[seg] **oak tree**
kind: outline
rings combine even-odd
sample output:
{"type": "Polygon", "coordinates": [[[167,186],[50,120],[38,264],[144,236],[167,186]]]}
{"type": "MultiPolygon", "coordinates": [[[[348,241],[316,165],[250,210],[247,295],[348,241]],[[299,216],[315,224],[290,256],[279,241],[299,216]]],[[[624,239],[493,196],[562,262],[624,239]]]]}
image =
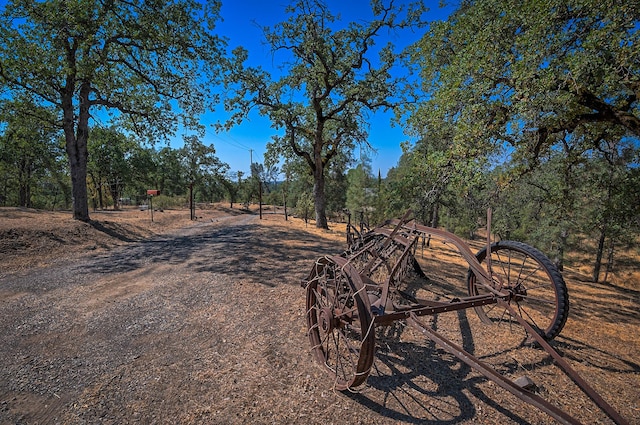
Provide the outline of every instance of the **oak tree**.
{"type": "MultiPolygon", "coordinates": [[[[490,158],[492,167],[508,162],[502,183],[496,182],[496,190],[508,190],[510,182],[528,173],[526,185],[536,185],[547,206],[555,210],[552,225],[557,231],[552,244],[558,248],[557,261],[561,263],[563,249],[568,242],[575,217],[574,208],[580,184],[589,176],[577,177],[586,160],[605,143],[630,137],[637,153],[640,134],[640,1],[617,2],[612,0],[569,0],[560,2],[500,0],[463,0],[456,11],[445,21],[434,23],[421,40],[412,47],[412,63],[420,68],[425,101],[411,109],[408,121],[417,136],[430,141],[448,141],[443,157],[475,161],[490,158]]],[[[537,209],[536,199],[530,190],[515,207],[537,209]]],[[[591,190],[591,200],[613,198],[596,196],[591,190]]],[[[543,226],[541,232],[553,233],[543,226]]]]}
{"type": "Polygon", "coordinates": [[[349,152],[358,144],[367,144],[367,118],[370,111],[393,108],[401,101],[404,79],[393,74],[392,70],[399,60],[391,43],[381,47],[374,46],[376,39],[385,32],[399,30],[421,25],[421,17],[425,9],[422,3],[397,6],[392,0],[386,4],[380,0],[371,1],[373,19],[368,22],[353,22],[342,26],[338,17],[333,15],[322,0],[297,0],[286,9],[289,18],[271,28],[264,28],[265,37],[273,52],[275,60],[281,62],[281,75],[273,76],[261,67],[245,67],[248,52],[242,48],[234,49],[234,59],[226,82],[231,93],[224,105],[233,113],[227,125],[232,125],[246,118],[254,108],[271,119],[273,127],[281,131],[268,145],[267,149],[287,158],[301,157],[314,180],[313,197],[317,228],[327,228],[325,182],[327,165],[341,152],[349,152]]]}
{"type": "Polygon", "coordinates": [[[141,0],[14,0],[8,2],[0,14],[0,80],[10,90],[9,95],[27,94],[38,104],[55,107],[60,115],[56,123],[63,132],[71,171],[74,219],[89,221],[87,198],[87,142],[90,119],[99,115],[107,119],[118,118],[121,126],[153,141],[173,133],[179,125],[194,126],[199,115],[207,106],[217,103],[217,98],[208,91],[216,85],[223,43],[212,31],[219,16],[220,1],[170,0],[145,1],[141,0]]]}
{"type": "MultiPolygon", "coordinates": [[[[56,115],[50,108],[45,108],[34,104],[27,99],[17,98],[10,101],[5,101],[0,109],[0,146],[0,179],[3,183],[0,193],[0,204],[6,203],[26,207],[35,207],[42,206],[40,202],[35,202],[38,187],[48,186],[54,191],[65,191],[56,181],[64,171],[63,160],[63,152],[60,147],[56,128],[46,124],[46,122],[56,115]],[[54,184],[46,184],[47,181],[54,184]]],[[[43,194],[45,198],[49,194],[43,194]]]]}
{"type": "Polygon", "coordinates": [[[640,3],[592,0],[571,0],[551,3],[540,0],[523,2],[514,0],[465,0],[447,20],[435,23],[412,50],[413,63],[420,67],[426,102],[411,110],[410,124],[422,135],[442,133],[444,128],[456,149],[475,150],[477,155],[504,149],[526,169],[534,167],[539,156],[566,140],[566,133],[590,134],[591,140],[598,141],[606,131],[621,131],[635,138],[640,137],[640,70],[638,63],[640,44],[640,3]]]}

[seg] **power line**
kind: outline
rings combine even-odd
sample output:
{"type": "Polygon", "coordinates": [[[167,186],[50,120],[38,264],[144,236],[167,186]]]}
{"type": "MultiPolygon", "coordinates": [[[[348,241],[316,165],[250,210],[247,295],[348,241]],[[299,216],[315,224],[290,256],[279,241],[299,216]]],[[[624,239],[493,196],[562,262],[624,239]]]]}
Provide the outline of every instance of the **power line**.
{"type": "Polygon", "coordinates": [[[224,137],[218,134],[211,133],[210,131],[206,131],[206,134],[211,137],[218,140],[238,149],[247,150],[251,150],[251,148],[243,144],[236,140],[232,137],[228,135],[224,136],[224,137]]]}

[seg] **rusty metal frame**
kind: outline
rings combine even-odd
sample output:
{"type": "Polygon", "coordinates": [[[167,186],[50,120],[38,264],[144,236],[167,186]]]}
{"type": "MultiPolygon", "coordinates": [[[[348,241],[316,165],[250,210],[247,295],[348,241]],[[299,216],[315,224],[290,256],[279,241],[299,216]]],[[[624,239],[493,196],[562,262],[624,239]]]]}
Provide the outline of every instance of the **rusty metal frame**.
{"type": "MultiPolygon", "coordinates": [[[[419,317],[466,309],[485,305],[496,304],[503,308],[524,327],[528,334],[554,359],[556,363],[594,403],[618,425],[628,425],[627,421],[590,386],[577,372],[510,304],[512,293],[501,289],[501,282],[496,282],[497,277],[492,273],[490,255],[491,244],[490,235],[491,212],[489,209],[487,220],[487,268],[483,267],[465,241],[450,232],[417,224],[409,211],[400,219],[389,220],[369,233],[385,238],[383,243],[376,246],[376,250],[371,250],[372,246],[359,245],[357,240],[338,262],[342,268],[347,267],[351,273],[357,273],[366,290],[376,290],[380,292],[380,298],[371,304],[374,325],[387,326],[399,320],[403,320],[457,358],[475,369],[507,391],[548,414],[559,422],[565,424],[579,424],[579,421],[546,400],[508,379],[480,360],[426,325],[419,317]],[[450,302],[444,302],[428,300],[414,300],[415,304],[408,306],[389,305],[390,289],[396,279],[401,279],[411,265],[417,241],[419,236],[432,238],[454,246],[487,293],[463,298],[455,298],[450,302]],[[392,243],[402,248],[400,256],[390,264],[386,262],[385,253],[392,243]],[[376,282],[371,276],[371,271],[384,265],[388,278],[382,282],[376,282]],[[356,271],[350,264],[365,252],[372,257],[356,271]]],[[[349,241],[354,243],[354,238],[347,235],[349,241]]],[[[365,235],[358,235],[363,241],[365,235]]]]}

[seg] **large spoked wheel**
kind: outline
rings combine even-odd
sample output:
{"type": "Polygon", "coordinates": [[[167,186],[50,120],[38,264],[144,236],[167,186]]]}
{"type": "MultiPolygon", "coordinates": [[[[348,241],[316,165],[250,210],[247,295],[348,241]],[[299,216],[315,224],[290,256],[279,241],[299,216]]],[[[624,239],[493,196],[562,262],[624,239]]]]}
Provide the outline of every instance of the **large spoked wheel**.
{"type": "MultiPolygon", "coordinates": [[[[494,289],[509,293],[510,297],[507,301],[519,315],[531,325],[544,339],[551,340],[560,333],[568,317],[569,303],[566,285],[561,275],[553,263],[543,253],[528,245],[513,241],[500,241],[491,245],[491,264],[494,289]]],[[[475,307],[477,314],[484,323],[504,323],[513,321],[508,310],[496,304],[475,307]]],[[[468,275],[468,289],[470,296],[485,294],[491,292],[480,283],[471,270],[468,275]]],[[[477,253],[476,258],[481,263],[487,263],[486,248],[477,253]]]]}
{"type": "Polygon", "coordinates": [[[309,277],[306,288],[307,300],[307,308],[306,317],[311,347],[317,361],[327,369],[334,382],[334,387],[339,390],[355,389],[366,381],[373,363],[375,346],[375,333],[369,300],[359,275],[342,257],[323,257],[317,261],[309,277]]]}

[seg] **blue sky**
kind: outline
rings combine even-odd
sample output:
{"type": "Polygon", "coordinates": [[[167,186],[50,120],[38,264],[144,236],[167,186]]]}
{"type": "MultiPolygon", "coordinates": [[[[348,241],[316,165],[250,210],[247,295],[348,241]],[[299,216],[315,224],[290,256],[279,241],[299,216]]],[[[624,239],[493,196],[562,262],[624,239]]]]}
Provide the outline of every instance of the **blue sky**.
{"type": "MultiPolygon", "coordinates": [[[[217,28],[218,34],[228,39],[229,51],[238,46],[242,46],[249,51],[249,63],[253,66],[259,65],[270,73],[275,74],[275,66],[269,46],[265,45],[264,37],[261,27],[274,25],[287,19],[284,8],[294,0],[222,0],[221,16],[223,21],[218,23],[217,28]]],[[[276,129],[271,128],[270,120],[255,113],[241,124],[224,133],[217,133],[212,124],[226,116],[221,104],[217,111],[204,115],[202,122],[207,128],[203,143],[207,145],[213,144],[219,159],[230,166],[231,171],[249,172],[251,160],[262,163],[267,144],[273,135],[278,134],[276,129]]],[[[379,169],[384,177],[390,168],[396,166],[402,152],[400,145],[401,141],[410,140],[399,127],[391,127],[391,113],[371,114],[369,121],[369,144],[377,151],[369,153],[373,173],[377,175],[379,169]]],[[[340,15],[343,24],[354,21],[370,21],[372,16],[369,0],[325,0],[333,15],[340,15]]],[[[381,37],[376,40],[376,44],[382,46],[391,41],[397,48],[404,47],[418,40],[426,29],[413,31],[409,30],[381,37]]],[[[430,11],[423,17],[428,21],[445,19],[454,10],[454,6],[439,7],[439,1],[431,0],[424,0],[430,11]]],[[[176,148],[182,146],[182,135],[178,134],[171,142],[171,147],[176,148]]],[[[411,0],[393,0],[396,5],[411,3],[411,0]]],[[[6,1],[0,0],[0,7],[4,8],[6,1]]],[[[456,4],[458,0],[451,0],[446,2],[456,4]]],[[[358,157],[360,151],[356,151],[353,156],[358,157]]],[[[383,0],[386,5],[390,0],[383,0]]]]}
{"type": "MultiPolygon", "coordinates": [[[[221,13],[223,21],[217,25],[219,34],[228,38],[229,48],[241,46],[248,50],[251,65],[259,65],[269,72],[273,71],[275,66],[269,47],[264,44],[263,32],[258,26],[271,26],[288,18],[284,11],[288,0],[278,0],[272,2],[261,0],[223,0],[221,13]]],[[[268,119],[255,114],[246,121],[225,133],[217,133],[209,124],[203,142],[208,145],[213,143],[218,157],[229,165],[232,171],[249,172],[251,156],[254,162],[263,162],[266,145],[277,131],[271,127],[268,119]]],[[[370,117],[369,142],[377,152],[370,154],[373,172],[377,175],[379,169],[384,177],[388,170],[396,165],[402,152],[400,145],[401,141],[409,140],[401,128],[391,126],[391,114],[376,113],[370,117]]],[[[368,0],[326,0],[333,15],[340,15],[344,23],[359,20],[369,21],[372,16],[368,0]]],[[[398,47],[408,45],[419,39],[424,29],[417,32],[406,31],[376,40],[376,44],[383,45],[390,41],[398,47]]],[[[438,2],[426,0],[430,10],[424,17],[428,20],[446,19],[452,8],[439,8],[438,2]]],[[[222,114],[222,107],[214,114],[209,114],[203,119],[206,125],[222,114]]],[[[403,0],[396,0],[395,4],[408,3],[403,0]]],[[[360,154],[356,150],[355,157],[360,154]]]]}

